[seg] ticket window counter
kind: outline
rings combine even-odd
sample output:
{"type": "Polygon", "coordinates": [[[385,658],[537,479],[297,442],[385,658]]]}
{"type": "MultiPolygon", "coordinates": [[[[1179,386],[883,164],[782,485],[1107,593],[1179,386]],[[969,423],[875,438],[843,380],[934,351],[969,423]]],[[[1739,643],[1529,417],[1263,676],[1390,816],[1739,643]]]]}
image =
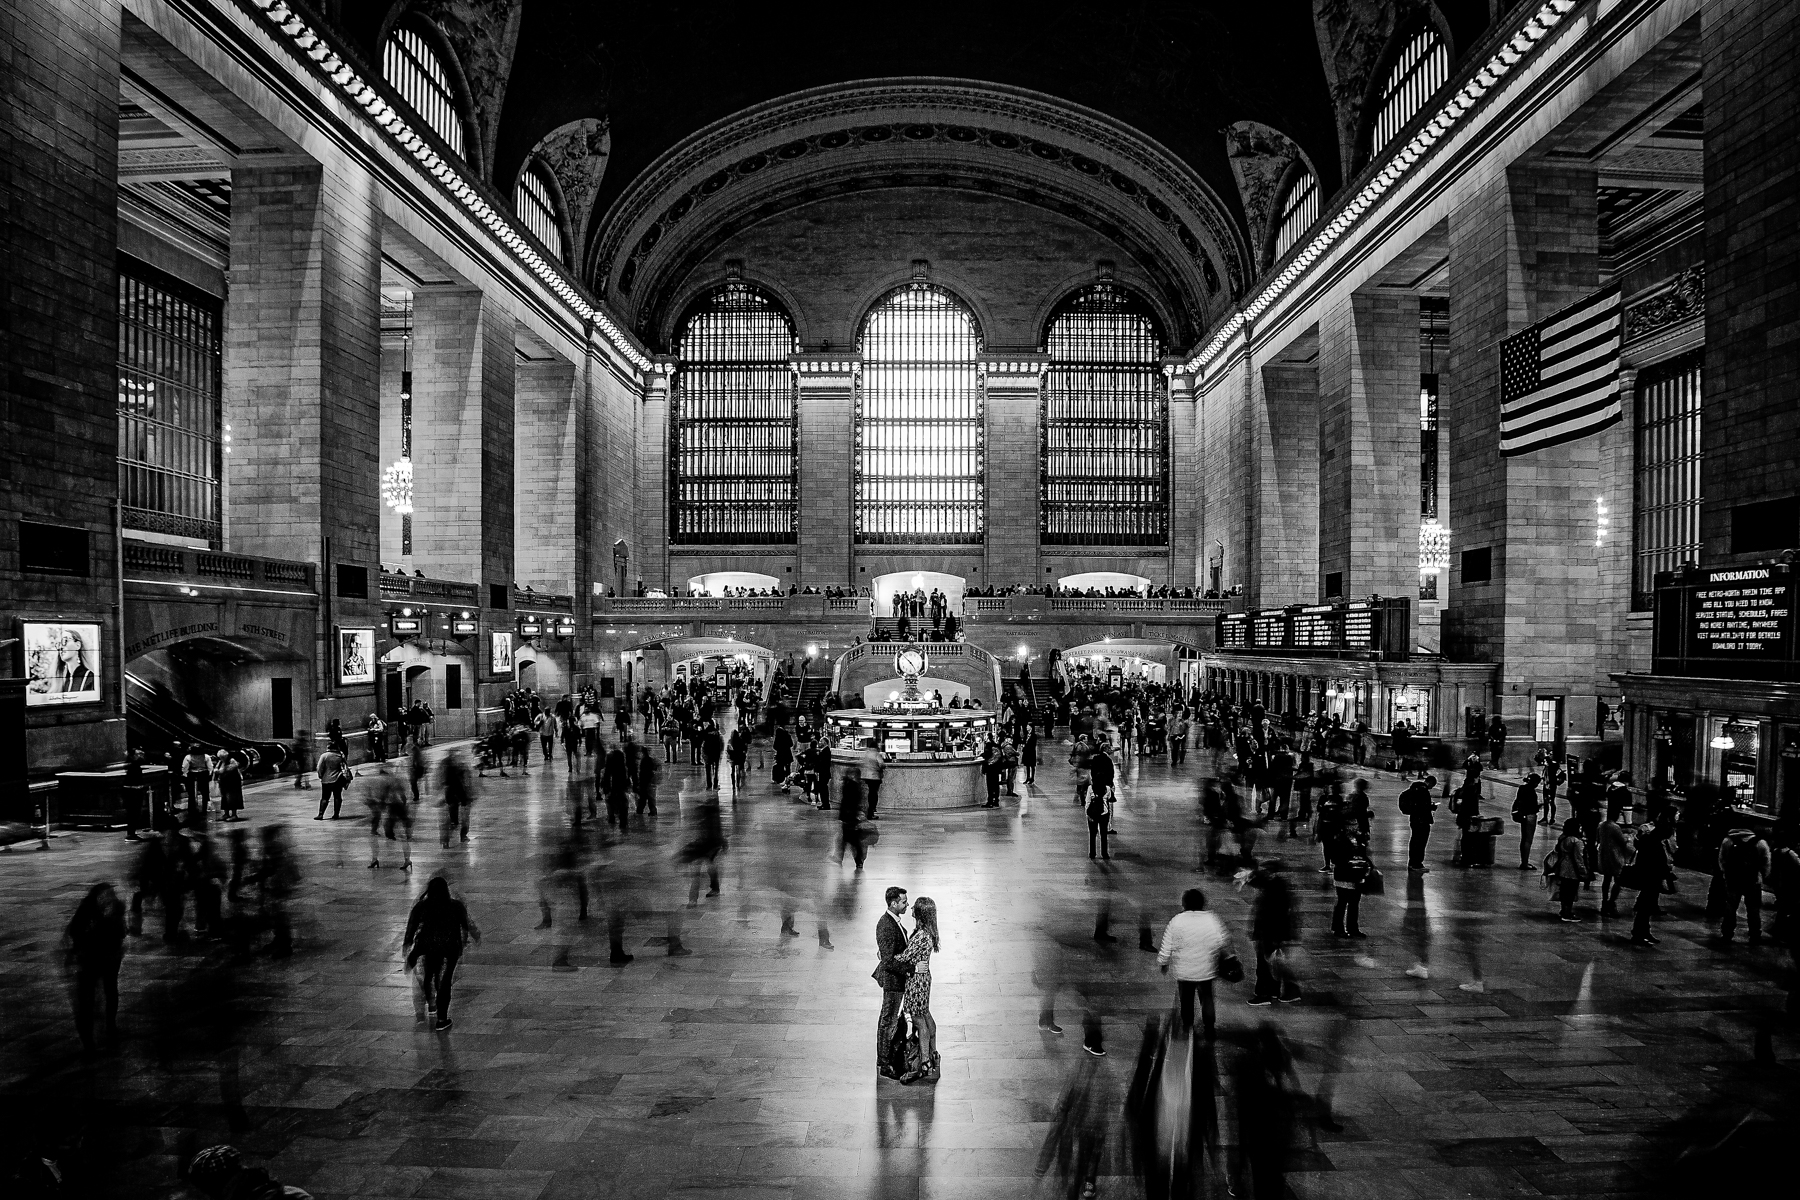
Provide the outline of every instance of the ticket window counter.
{"type": "Polygon", "coordinates": [[[1717,755],[1718,779],[1729,802],[1734,807],[1773,816],[1776,808],[1772,778],[1765,786],[1761,776],[1762,729],[1760,723],[1714,717],[1711,722],[1713,729],[1708,745],[1717,755]]]}
{"type": "Polygon", "coordinates": [[[1391,729],[1404,721],[1414,733],[1425,733],[1432,729],[1430,708],[1431,694],[1428,689],[1416,687],[1403,687],[1390,690],[1389,697],[1387,728],[1391,729]]]}

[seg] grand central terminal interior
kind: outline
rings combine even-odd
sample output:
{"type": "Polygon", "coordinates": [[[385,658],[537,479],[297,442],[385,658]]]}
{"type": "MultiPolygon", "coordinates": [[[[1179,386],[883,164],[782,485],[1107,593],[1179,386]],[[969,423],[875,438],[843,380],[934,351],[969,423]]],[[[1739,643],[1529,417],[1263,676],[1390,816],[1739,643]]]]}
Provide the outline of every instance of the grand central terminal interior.
{"type": "Polygon", "coordinates": [[[0,753],[0,1190],[9,1196],[817,1198],[1651,1196],[1780,1184],[1800,1103],[1800,641],[1792,591],[1800,533],[1799,7],[1788,0],[1312,0],[843,6],[490,0],[0,0],[4,153],[0,753]]]}

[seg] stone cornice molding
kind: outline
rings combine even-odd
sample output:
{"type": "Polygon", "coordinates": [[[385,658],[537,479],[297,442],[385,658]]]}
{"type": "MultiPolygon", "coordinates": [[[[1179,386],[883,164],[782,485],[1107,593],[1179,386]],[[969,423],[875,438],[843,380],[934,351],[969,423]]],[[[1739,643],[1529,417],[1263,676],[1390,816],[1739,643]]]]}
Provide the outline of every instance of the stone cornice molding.
{"type": "Polygon", "coordinates": [[[693,245],[711,227],[823,181],[862,178],[882,186],[895,170],[944,174],[937,186],[973,186],[977,180],[996,179],[1029,192],[1044,188],[1131,232],[1192,291],[1193,319],[1203,324],[1242,290],[1250,273],[1247,251],[1229,211],[1197,173],[1147,136],[1102,114],[1034,92],[992,84],[929,78],[882,80],[816,89],[761,104],[707,127],[663,155],[636,178],[614,205],[593,245],[588,276],[614,303],[635,313],[637,328],[661,315],[643,312],[660,271],[672,266],[672,246],[693,245]]]}

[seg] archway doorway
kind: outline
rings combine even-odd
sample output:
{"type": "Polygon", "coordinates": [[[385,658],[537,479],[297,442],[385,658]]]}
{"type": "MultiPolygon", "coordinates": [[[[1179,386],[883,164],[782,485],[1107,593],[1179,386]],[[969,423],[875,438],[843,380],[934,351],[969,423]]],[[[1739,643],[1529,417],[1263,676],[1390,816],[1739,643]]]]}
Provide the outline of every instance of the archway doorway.
{"type": "Polygon", "coordinates": [[[944,594],[948,602],[948,611],[959,615],[963,613],[965,582],[964,577],[936,571],[919,570],[895,572],[875,577],[871,583],[875,615],[879,617],[891,617],[895,615],[894,602],[896,595],[922,593],[928,597],[934,589],[944,594]]]}

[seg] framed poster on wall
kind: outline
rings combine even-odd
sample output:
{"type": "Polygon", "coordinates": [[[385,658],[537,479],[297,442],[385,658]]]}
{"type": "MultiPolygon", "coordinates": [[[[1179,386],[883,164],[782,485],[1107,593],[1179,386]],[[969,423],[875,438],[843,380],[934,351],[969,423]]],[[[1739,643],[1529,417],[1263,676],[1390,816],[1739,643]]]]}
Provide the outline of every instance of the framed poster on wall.
{"type": "Polygon", "coordinates": [[[496,675],[511,675],[513,668],[513,655],[512,632],[491,632],[490,673],[496,675]]]}
{"type": "Polygon", "coordinates": [[[338,684],[343,685],[369,684],[374,682],[376,673],[375,632],[374,628],[339,628],[338,633],[338,684]]]}
{"type": "Polygon", "coordinates": [[[20,673],[26,678],[25,702],[27,709],[71,706],[102,702],[102,627],[95,623],[21,621],[19,638],[23,660],[20,673]]]}

